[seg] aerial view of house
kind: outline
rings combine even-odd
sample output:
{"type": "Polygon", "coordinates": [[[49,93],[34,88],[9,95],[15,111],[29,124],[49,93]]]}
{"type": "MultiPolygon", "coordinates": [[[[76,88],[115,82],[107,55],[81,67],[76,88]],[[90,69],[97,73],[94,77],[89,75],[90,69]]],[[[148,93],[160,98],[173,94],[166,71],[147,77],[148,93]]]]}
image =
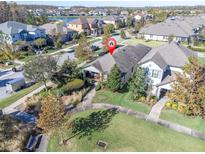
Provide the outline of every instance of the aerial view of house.
{"type": "Polygon", "coordinates": [[[88,1],[0,1],[0,152],[137,152],[205,152],[205,9],[205,0],[189,2],[185,0],[173,1],[166,0],[130,1],[99,0],[88,1]]]}

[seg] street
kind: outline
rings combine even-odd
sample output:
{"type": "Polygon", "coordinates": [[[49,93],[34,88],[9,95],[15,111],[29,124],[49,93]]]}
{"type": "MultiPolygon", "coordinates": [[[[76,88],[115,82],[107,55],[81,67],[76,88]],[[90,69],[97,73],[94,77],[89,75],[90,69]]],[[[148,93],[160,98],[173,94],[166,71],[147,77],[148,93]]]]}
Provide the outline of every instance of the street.
{"type": "Polygon", "coordinates": [[[22,71],[20,72],[14,72],[10,70],[6,71],[0,71],[0,100],[1,100],[11,95],[13,93],[6,93],[6,83],[16,78],[20,78],[23,77],[23,73],[22,71]]]}

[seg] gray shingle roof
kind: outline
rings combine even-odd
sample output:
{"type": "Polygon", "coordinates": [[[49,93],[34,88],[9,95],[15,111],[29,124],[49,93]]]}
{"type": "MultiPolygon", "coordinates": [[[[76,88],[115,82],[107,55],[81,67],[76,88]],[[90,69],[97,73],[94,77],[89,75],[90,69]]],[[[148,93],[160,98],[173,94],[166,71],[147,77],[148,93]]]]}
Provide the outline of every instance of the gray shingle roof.
{"type": "Polygon", "coordinates": [[[166,63],[167,65],[181,68],[182,67],[187,63],[188,63],[188,57],[193,56],[196,54],[191,50],[173,41],[173,42],[165,44],[159,47],[155,48],[154,48],[143,58],[142,59],[139,63],[144,63],[148,61],[152,61],[153,60],[158,61],[160,67],[164,68],[164,64],[166,63]],[[155,60],[156,57],[160,57],[158,56],[162,57],[157,59],[159,60],[155,60]]]}
{"type": "Polygon", "coordinates": [[[188,37],[192,35],[195,35],[194,30],[194,29],[203,26],[201,25],[205,25],[205,19],[198,16],[194,16],[196,17],[179,17],[174,20],[168,19],[163,22],[152,25],[146,26],[141,29],[139,33],[149,34],[156,35],[167,36],[172,35],[182,37],[188,37]]]}
{"type": "Polygon", "coordinates": [[[120,69],[123,72],[127,72],[141,60],[151,49],[150,47],[140,44],[139,44],[135,46],[129,45],[125,46],[118,49],[114,52],[113,56],[115,60],[117,65],[120,69]]]}
{"type": "Polygon", "coordinates": [[[91,65],[98,69],[100,71],[104,74],[110,74],[108,73],[112,70],[111,69],[116,63],[112,55],[108,54],[106,54],[96,60],[89,65],[91,65]]]}
{"type": "Polygon", "coordinates": [[[121,71],[121,72],[125,73],[127,72],[141,60],[151,49],[150,47],[140,44],[139,44],[135,46],[128,45],[120,48],[115,51],[113,55],[107,54],[99,58],[90,64],[91,65],[92,65],[99,70],[105,74],[108,74],[111,70],[115,63],[118,66],[121,71]]]}
{"type": "Polygon", "coordinates": [[[22,30],[31,31],[29,32],[34,31],[37,29],[42,29],[37,26],[29,25],[27,25],[19,22],[13,21],[7,21],[9,22],[5,22],[1,24],[0,25],[0,31],[2,31],[4,33],[9,35],[18,33],[22,31],[22,30]]]}

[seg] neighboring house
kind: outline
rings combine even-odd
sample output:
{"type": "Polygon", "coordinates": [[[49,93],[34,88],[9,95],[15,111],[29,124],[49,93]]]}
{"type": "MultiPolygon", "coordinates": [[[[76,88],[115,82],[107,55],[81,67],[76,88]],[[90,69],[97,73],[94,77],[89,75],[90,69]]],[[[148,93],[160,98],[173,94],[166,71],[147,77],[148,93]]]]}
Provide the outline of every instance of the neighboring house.
{"type": "Polygon", "coordinates": [[[88,20],[87,18],[91,31],[91,35],[98,36],[102,34],[103,32],[103,26],[106,24],[103,22],[104,21],[99,19],[93,18],[89,18],[88,20]]]}
{"type": "Polygon", "coordinates": [[[108,74],[109,74],[112,67],[116,64],[121,71],[122,75],[122,81],[125,82],[129,79],[132,73],[135,66],[138,65],[148,70],[148,74],[151,80],[152,84],[152,93],[159,98],[163,97],[167,91],[171,90],[171,85],[175,80],[175,74],[183,72],[182,67],[189,62],[188,59],[191,56],[195,56],[194,52],[191,50],[175,42],[171,42],[156,48],[151,49],[150,47],[143,45],[139,44],[135,46],[128,45],[120,48],[115,51],[113,55],[107,54],[101,57],[90,64],[84,70],[89,72],[93,72],[98,75],[103,77],[103,79],[106,79],[108,74]]]}
{"type": "Polygon", "coordinates": [[[78,18],[69,22],[67,27],[70,29],[77,31],[79,33],[85,33],[86,35],[90,35],[91,33],[91,29],[88,22],[86,17],[82,17],[78,18]]]}
{"type": "Polygon", "coordinates": [[[24,24],[19,22],[13,21],[10,21],[0,24],[0,30],[2,34],[1,34],[3,37],[2,41],[5,41],[11,44],[21,40],[24,41],[32,41],[38,38],[44,38],[46,37],[45,30],[37,26],[29,25],[24,24]]]}
{"type": "Polygon", "coordinates": [[[205,19],[198,16],[194,16],[196,17],[173,17],[168,19],[163,22],[152,25],[146,26],[141,29],[139,33],[140,36],[147,40],[151,40],[168,41],[169,36],[173,36],[174,38],[174,40],[185,41],[190,41],[190,38],[198,36],[205,24],[205,19]]]}
{"type": "Polygon", "coordinates": [[[124,16],[128,16],[129,14],[129,12],[125,10],[123,11],[121,11],[121,15],[124,16]]]}
{"type": "Polygon", "coordinates": [[[66,28],[64,26],[64,22],[63,21],[59,21],[54,23],[49,23],[39,26],[44,29],[45,29],[45,31],[47,35],[52,35],[50,36],[60,34],[61,35],[66,33],[66,28]]]}
{"type": "Polygon", "coordinates": [[[70,29],[69,29],[63,25],[65,25],[66,24],[62,21],[57,21],[59,22],[52,23],[48,23],[41,26],[40,27],[45,29],[47,35],[52,36],[50,37],[54,36],[59,35],[61,36],[62,43],[63,41],[64,43],[72,40],[74,34],[78,32],[77,31],[70,29]]]}
{"type": "Polygon", "coordinates": [[[122,22],[123,21],[119,18],[121,17],[115,16],[107,16],[103,18],[104,23],[109,24],[113,24],[115,28],[117,28],[117,24],[118,22],[122,22]]]}
{"type": "Polygon", "coordinates": [[[80,33],[82,33],[82,32],[86,34],[87,35],[91,35],[89,34],[96,36],[100,35],[101,33],[102,35],[103,24],[104,24],[102,20],[93,18],[88,18],[88,19],[85,17],[81,17],[68,23],[68,28],[76,31],[80,33]]]}

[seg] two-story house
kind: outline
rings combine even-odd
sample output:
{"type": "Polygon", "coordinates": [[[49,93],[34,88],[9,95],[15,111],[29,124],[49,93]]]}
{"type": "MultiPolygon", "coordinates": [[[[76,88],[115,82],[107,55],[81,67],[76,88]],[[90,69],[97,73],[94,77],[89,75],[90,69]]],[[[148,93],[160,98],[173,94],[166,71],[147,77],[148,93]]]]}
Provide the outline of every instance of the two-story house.
{"type": "Polygon", "coordinates": [[[104,24],[102,20],[93,18],[88,18],[88,19],[85,17],[81,17],[77,19],[69,22],[67,27],[70,29],[74,30],[80,33],[85,33],[87,35],[94,35],[96,36],[102,34],[103,24],[104,24]]]}
{"type": "Polygon", "coordinates": [[[38,38],[44,38],[46,37],[45,30],[37,26],[29,25],[24,24],[19,22],[13,21],[10,21],[0,24],[1,38],[2,38],[1,41],[5,41],[11,44],[16,42],[20,40],[25,41],[32,41],[38,38]]]}
{"type": "Polygon", "coordinates": [[[165,93],[171,89],[171,84],[175,81],[175,77],[177,73],[182,73],[184,65],[188,63],[188,58],[195,55],[193,51],[175,42],[171,42],[163,45],[159,47],[153,49],[147,46],[140,44],[134,46],[128,45],[120,48],[115,51],[113,55],[107,54],[101,57],[93,62],[84,69],[85,71],[94,72],[95,76],[97,73],[106,78],[114,64],[118,66],[121,71],[122,75],[122,81],[124,82],[128,81],[132,73],[135,66],[138,65],[148,70],[148,74],[150,79],[151,79],[152,91],[153,94],[160,98],[165,95],[165,93]]]}

